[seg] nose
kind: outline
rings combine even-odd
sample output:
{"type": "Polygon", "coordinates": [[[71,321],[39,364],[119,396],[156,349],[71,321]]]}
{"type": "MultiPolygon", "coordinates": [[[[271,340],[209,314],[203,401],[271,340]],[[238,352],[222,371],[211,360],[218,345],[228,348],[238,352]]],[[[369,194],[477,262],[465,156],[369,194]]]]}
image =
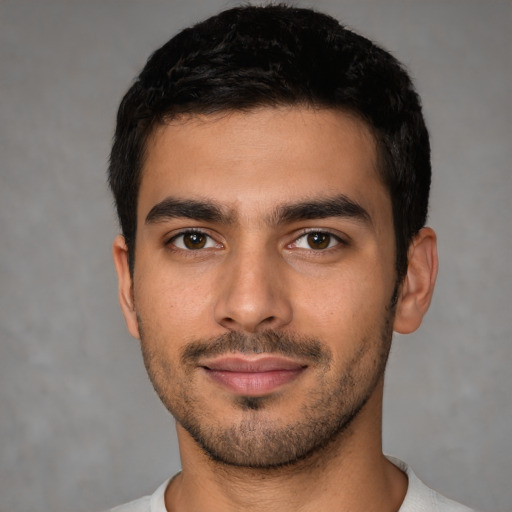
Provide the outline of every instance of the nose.
{"type": "Polygon", "coordinates": [[[290,323],[293,315],[289,295],[289,291],[286,286],[282,268],[277,256],[273,256],[264,250],[258,251],[241,249],[230,255],[223,267],[217,294],[214,312],[216,322],[224,328],[254,333],[270,329],[279,329],[290,323]]]}

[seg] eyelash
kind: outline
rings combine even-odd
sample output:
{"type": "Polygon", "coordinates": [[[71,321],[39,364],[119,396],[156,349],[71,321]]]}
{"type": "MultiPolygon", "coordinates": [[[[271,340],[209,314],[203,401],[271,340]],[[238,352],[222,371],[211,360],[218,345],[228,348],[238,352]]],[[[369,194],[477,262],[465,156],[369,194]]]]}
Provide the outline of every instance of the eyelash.
{"type": "MultiPolygon", "coordinates": [[[[291,243],[286,245],[286,249],[297,249],[317,253],[321,253],[331,249],[336,249],[339,245],[344,246],[348,245],[347,240],[327,230],[312,229],[302,231],[291,243]],[[311,235],[322,235],[328,237],[327,246],[318,248],[311,247],[307,248],[297,246],[300,240],[311,235]],[[336,242],[335,245],[331,245],[333,240],[336,242]]],[[[212,236],[206,232],[199,229],[189,228],[173,235],[165,244],[175,251],[190,252],[190,253],[197,252],[207,249],[222,248],[224,244],[216,242],[212,236]],[[188,247],[180,247],[176,245],[175,241],[188,235],[199,235],[206,238],[205,245],[210,244],[213,242],[216,246],[205,247],[203,246],[194,248],[188,247]]],[[[180,245],[186,245],[185,241],[180,245]]]]}
{"type": "MultiPolygon", "coordinates": [[[[182,231],[173,235],[164,245],[171,247],[173,250],[187,252],[194,252],[199,251],[205,249],[204,247],[200,247],[195,249],[180,247],[177,246],[175,242],[181,237],[184,237],[188,235],[198,235],[202,236],[206,238],[206,245],[210,242],[214,242],[216,246],[222,246],[222,244],[215,241],[215,240],[211,235],[204,231],[199,229],[190,228],[182,231]]],[[[213,247],[206,247],[207,250],[213,247]]]]}
{"type": "MultiPolygon", "coordinates": [[[[292,242],[286,246],[288,248],[298,243],[298,241],[311,235],[325,235],[331,239],[334,239],[337,243],[333,246],[328,246],[324,248],[316,249],[311,247],[308,249],[302,249],[315,253],[321,253],[331,249],[335,250],[339,246],[348,246],[349,244],[347,240],[339,235],[332,232],[328,230],[318,229],[309,229],[305,230],[298,236],[292,242]]],[[[329,245],[330,244],[332,240],[329,240],[329,245]]],[[[300,251],[302,248],[297,247],[300,251]]]]}

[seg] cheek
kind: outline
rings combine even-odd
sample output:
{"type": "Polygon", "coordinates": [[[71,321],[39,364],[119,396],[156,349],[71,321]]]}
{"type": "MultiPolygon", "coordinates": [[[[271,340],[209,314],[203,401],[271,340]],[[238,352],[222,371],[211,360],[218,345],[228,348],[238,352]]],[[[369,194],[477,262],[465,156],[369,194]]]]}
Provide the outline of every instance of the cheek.
{"type": "Polygon", "coordinates": [[[382,273],[374,267],[366,271],[350,272],[341,270],[330,272],[329,278],[320,280],[306,280],[296,284],[296,292],[293,297],[295,326],[301,331],[321,338],[326,341],[331,340],[360,338],[380,325],[388,303],[388,284],[383,281],[382,273]]]}
{"type": "Polygon", "coordinates": [[[205,275],[195,278],[179,273],[163,272],[161,267],[155,266],[151,269],[143,269],[140,273],[145,279],[135,280],[134,294],[136,307],[139,315],[145,322],[151,322],[154,331],[165,333],[171,332],[176,336],[198,328],[205,323],[205,316],[209,310],[212,299],[212,290],[205,275]]]}

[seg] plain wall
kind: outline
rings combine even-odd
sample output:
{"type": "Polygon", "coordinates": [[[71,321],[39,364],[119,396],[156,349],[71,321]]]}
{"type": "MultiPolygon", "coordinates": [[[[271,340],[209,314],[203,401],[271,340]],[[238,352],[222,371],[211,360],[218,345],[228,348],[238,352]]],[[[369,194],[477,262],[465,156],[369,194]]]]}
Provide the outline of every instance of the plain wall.
{"type": "MultiPolygon", "coordinates": [[[[110,249],[117,227],[105,175],[116,110],[121,97],[151,52],[181,28],[234,3],[220,0],[153,1],[133,0],[76,1],[2,0],[0,10],[0,511],[94,512],[151,492],[180,466],[173,421],[154,394],[142,364],[138,343],[127,334],[118,305],[110,249]]],[[[512,404],[511,285],[512,107],[512,2],[464,0],[328,0],[295,4],[316,6],[385,46],[408,66],[420,92],[432,138],[434,171],[430,223],[438,232],[441,268],[433,306],[418,334],[396,338],[387,375],[384,421],[384,450],[407,461],[428,485],[477,509],[489,511],[512,510],[512,404]]]]}

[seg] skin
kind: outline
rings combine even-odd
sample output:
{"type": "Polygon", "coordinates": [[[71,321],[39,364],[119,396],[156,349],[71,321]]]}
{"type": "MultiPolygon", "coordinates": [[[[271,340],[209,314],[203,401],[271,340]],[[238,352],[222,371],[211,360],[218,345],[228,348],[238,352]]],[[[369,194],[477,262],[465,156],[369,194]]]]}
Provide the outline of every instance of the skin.
{"type": "MultiPolygon", "coordinates": [[[[266,108],[249,112],[183,118],[157,128],[149,142],[139,196],[134,275],[130,276],[126,246],[121,235],[115,239],[113,253],[119,280],[120,303],[131,335],[141,340],[145,363],[157,393],[176,418],[183,471],[166,490],[167,510],[249,510],[397,511],[406,493],[407,478],[382,455],[381,435],[383,372],[393,329],[403,334],[416,330],[429,306],[437,270],[436,238],[432,229],[423,228],[410,246],[408,273],[400,285],[397,306],[391,308],[391,299],[396,288],[394,233],[390,197],[378,174],[375,144],[365,124],[352,116],[334,111],[303,108],[266,108]],[[216,380],[205,366],[222,355],[208,354],[188,363],[182,354],[197,341],[210,346],[213,338],[236,332],[248,346],[264,348],[264,356],[274,353],[260,339],[268,331],[296,340],[315,340],[325,358],[319,361],[295,354],[288,357],[302,368],[295,377],[267,390],[241,392],[216,380]],[[269,443],[273,433],[304,432],[311,425],[329,425],[334,416],[347,413],[322,443],[308,445],[299,459],[269,443]],[[291,206],[310,201],[324,202],[334,198],[344,197],[364,213],[288,217],[278,214],[291,206]],[[168,212],[169,201],[198,201],[218,206],[222,215],[199,219],[168,212]],[[217,447],[223,461],[214,460],[191,433],[190,423],[210,434],[209,445],[217,447]]],[[[245,361],[263,357],[243,349],[233,352],[245,361]]]]}

